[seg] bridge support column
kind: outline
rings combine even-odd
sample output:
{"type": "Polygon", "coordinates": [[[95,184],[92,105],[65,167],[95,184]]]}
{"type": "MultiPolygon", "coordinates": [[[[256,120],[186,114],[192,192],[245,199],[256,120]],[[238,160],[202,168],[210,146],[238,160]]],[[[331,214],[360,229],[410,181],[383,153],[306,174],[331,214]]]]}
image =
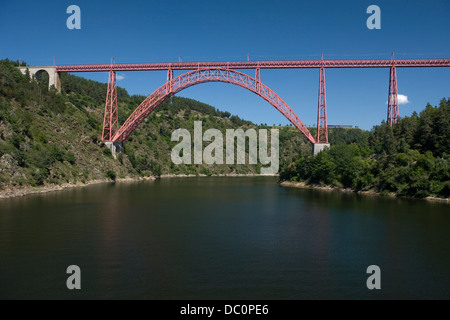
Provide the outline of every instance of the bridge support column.
{"type": "Polygon", "coordinates": [[[317,143],[328,143],[327,119],[326,100],[325,74],[323,65],[320,69],[319,89],[318,102],[317,128],[317,134],[316,139],[317,143]]]}
{"type": "Polygon", "coordinates": [[[172,84],[173,76],[173,71],[171,67],[169,67],[167,74],[167,80],[166,85],[167,83],[167,87],[166,89],[168,93],[172,93],[173,89],[173,82],[172,84]]]}
{"type": "Polygon", "coordinates": [[[397,123],[399,117],[398,98],[397,82],[396,67],[392,66],[390,69],[389,87],[388,102],[387,119],[387,123],[392,127],[393,124],[397,123]]]}
{"type": "Polygon", "coordinates": [[[53,84],[54,87],[58,93],[61,93],[61,83],[60,76],[59,72],[56,71],[56,69],[54,69],[53,72],[49,72],[49,90],[53,84]]]}
{"type": "Polygon", "coordinates": [[[117,154],[122,153],[124,152],[124,148],[123,143],[110,141],[106,141],[105,144],[111,151],[112,154],[115,159],[117,158],[117,154]]]}
{"type": "Polygon", "coordinates": [[[316,155],[321,152],[326,148],[328,148],[330,147],[330,143],[314,143],[313,146],[313,155],[316,155]]]}
{"type": "Polygon", "coordinates": [[[114,70],[110,70],[105,107],[103,127],[102,138],[103,141],[111,141],[114,135],[118,129],[118,114],[117,97],[116,78],[116,74],[114,70]]]}
{"type": "Polygon", "coordinates": [[[255,89],[259,94],[261,91],[261,71],[259,67],[258,67],[255,72],[255,80],[256,80],[255,85],[255,89]]]}

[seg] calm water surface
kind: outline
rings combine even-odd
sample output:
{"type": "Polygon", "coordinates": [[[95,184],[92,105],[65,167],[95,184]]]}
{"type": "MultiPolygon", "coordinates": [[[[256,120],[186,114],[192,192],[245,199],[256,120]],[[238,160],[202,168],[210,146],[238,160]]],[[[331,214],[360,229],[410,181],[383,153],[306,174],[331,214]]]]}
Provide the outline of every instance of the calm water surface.
{"type": "Polygon", "coordinates": [[[106,184],[45,194],[0,200],[0,298],[45,298],[158,299],[367,299],[450,298],[450,210],[448,205],[416,200],[394,199],[279,187],[273,177],[202,177],[165,179],[149,182],[106,184]],[[66,288],[66,270],[69,265],[78,265],[81,269],[82,290],[71,291],[66,288]],[[381,290],[368,290],[366,268],[374,264],[381,268],[381,290]]]}

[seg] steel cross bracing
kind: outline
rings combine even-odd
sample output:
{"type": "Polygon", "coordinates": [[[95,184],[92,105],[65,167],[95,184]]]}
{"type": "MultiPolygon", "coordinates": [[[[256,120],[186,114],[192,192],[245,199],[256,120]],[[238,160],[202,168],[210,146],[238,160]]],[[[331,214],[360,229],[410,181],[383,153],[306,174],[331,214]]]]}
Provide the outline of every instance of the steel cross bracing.
{"type": "Polygon", "coordinates": [[[102,141],[110,141],[118,129],[118,114],[117,95],[116,78],[116,74],[114,70],[110,70],[109,77],[105,107],[103,127],[102,136],[102,141]]]}
{"type": "MultiPolygon", "coordinates": [[[[144,63],[122,64],[113,64],[113,71],[140,71],[163,70],[190,70],[203,68],[220,68],[243,69],[273,69],[296,68],[319,68],[323,67],[328,68],[383,68],[395,66],[398,67],[450,67],[450,59],[365,59],[361,60],[289,60],[267,61],[240,61],[218,62],[188,62],[166,63],[144,63]]],[[[84,65],[64,65],[56,66],[56,71],[61,72],[88,72],[111,71],[111,64],[86,64],[84,65]]]]}
{"type": "MultiPolygon", "coordinates": [[[[211,82],[222,82],[234,84],[240,86],[249,90],[260,96],[271,104],[287,118],[311,143],[315,143],[315,140],[311,134],[295,113],[291,109],[278,95],[265,85],[257,78],[253,78],[248,75],[235,70],[227,69],[205,68],[207,69],[200,69],[188,72],[170,80],[150,95],[139,105],[113,137],[112,141],[119,142],[123,142],[139,125],[154,109],[171,96],[189,87],[200,83],[211,82]]],[[[172,77],[168,76],[168,80],[172,77]]]]}
{"type": "Polygon", "coordinates": [[[318,101],[317,129],[317,133],[316,142],[319,143],[328,143],[327,119],[326,100],[325,76],[325,71],[323,67],[320,70],[319,88],[318,101]]]}
{"type": "Polygon", "coordinates": [[[389,87],[388,102],[387,121],[390,126],[398,122],[399,115],[398,98],[397,81],[396,68],[395,66],[390,68],[389,87]]]}

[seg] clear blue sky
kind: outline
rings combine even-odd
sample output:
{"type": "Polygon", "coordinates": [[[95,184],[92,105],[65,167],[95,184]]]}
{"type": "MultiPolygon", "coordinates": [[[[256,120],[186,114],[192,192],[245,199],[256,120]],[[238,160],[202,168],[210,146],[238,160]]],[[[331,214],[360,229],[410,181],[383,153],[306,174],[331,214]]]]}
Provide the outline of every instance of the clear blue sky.
{"type": "MultiPolygon", "coordinates": [[[[137,62],[174,62],[182,55],[182,61],[246,60],[248,53],[251,60],[288,59],[317,59],[323,51],[325,59],[378,58],[389,58],[392,51],[397,58],[450,58],[450,24],[448,18],[450,11],[450,0],[418,1],[337,1],[263,0],[191,1],[79,1],[13,1],[3,0],[0,6],[0,58],[21,59],[32,65],[52,65],[54,55],[58,64],[109,63],[113,55],[117,63],[137,62]],[[65,26],[68,15],[65,8],[76,3],[81,9],[81,30],[70,30],[65,26]],[[366,9],[371,3],[381,7],[381,30],[368,30],[366,9]]],[[[326,69],[328,123],[356,125],[368,130],[386,117],[389,69],[326,69]]],[[[178,94],[201,101],[258,123],[287,124],[287,120],[265,101],[245,89],[222,83],[210,83],[192,87],[178,94]]],[[[262,70],[262,81],[280,95],[307,125],[316,123],[319,70],[262,70]]],[[[398,69],[398,92],[407,96],[409,103],[400,105],[400,115],[404,116],[423,109],[427,102],[437,106],[441,98],[450,96],[450,68],[417,68],[413,69],[398,69]]],[[[149,94],[166,81],[166,72],[120,72],[121,79],[118,83],[132,94],[149,94]]],[[[85,73],[80,75],[103,82],[107,82],[108,73],[85,73]]],[[[253,76],[255,71],[247,71],[253,76]]]]}

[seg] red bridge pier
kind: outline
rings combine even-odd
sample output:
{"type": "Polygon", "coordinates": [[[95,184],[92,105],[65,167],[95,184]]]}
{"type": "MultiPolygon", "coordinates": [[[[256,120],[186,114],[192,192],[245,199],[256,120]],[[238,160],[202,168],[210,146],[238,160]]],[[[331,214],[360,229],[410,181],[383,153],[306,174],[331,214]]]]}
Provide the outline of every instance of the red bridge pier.
{"type": "Polygon", "coordinates": [[[116,154],[124,151],[123,143],[117,142],[112,141],[113,136],[117,131],[119,126],[118,121],[118,115],[117,92],[116,78],[116,74],[111,65],[111,69],[109,72],[109,76],[104,116],[102,135],[102,139],[107,147],[111,150],[113,157],[116,158],[116,154]]]}
{"type": "Polygon", "coordinates": [[[320,69],[319,84],[318,104],[317,125],[317,130],[316,141],[313,145],[313,154],[315,155],[322,151],[327,147],[330,147],[330,143],[328,143],[327,113],[326,104],[326,97],[325,74],[325,69],[323,64],[320,69]]]}
{"type": "Polygon", "coordinates": [[[389,86],[388,102],[387,119],[387,123],[392,127],[393,124],[397,123],[399,116],[398,98],[397,81],[396,67],[393,65],[390,69],[389,86]]]}

